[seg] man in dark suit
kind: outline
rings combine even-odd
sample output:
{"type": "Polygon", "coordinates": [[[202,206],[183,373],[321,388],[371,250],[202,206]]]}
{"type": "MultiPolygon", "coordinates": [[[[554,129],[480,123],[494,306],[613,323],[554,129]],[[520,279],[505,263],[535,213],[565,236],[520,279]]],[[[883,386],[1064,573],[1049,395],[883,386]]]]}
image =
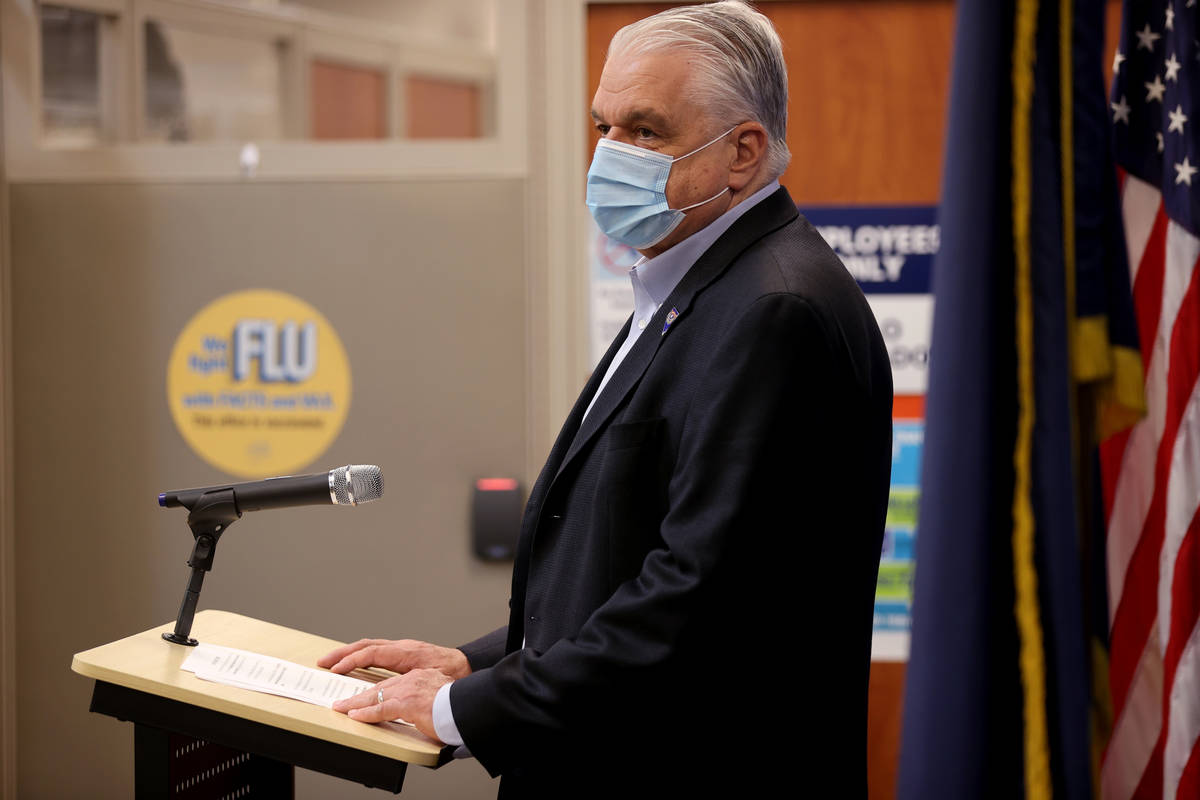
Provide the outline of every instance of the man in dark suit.
{"type": "Polygon", "coordinates": [[[319,663],[340,672],[373,664],[405,673],[335,707],[367,723],[403,716],[430,736],[466,747],[492,775],[503,774],[502,796],[642,795],[665,790],[673,796],[774,786],[777,778],[832,796],[865,796],[867,691],[873,602],[889,482],[892,390],[889,362],[876,323],[857,285],[776,181],[786,165],[786,74],[779,40],[768,20],[741,2],[673,9],[625,28],[614,38],[591,113],[602,136],[588,178],[588,203],[600,228],[645,256],[632,270],[636,311],[593,374],[562,429],[528,501],[514,570],[509,625],[457,650],[413,641],[364,640],[332,652],[319,663]]]}

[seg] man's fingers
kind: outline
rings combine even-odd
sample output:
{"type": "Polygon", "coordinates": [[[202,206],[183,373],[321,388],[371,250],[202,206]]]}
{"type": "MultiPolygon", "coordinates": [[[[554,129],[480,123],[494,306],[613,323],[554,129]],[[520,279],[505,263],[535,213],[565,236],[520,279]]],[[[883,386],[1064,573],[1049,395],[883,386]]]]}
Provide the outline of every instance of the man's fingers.
{"type": "Polygon", "coordinates": [[[386,698],[383,704],[375,704],[349,710],[348,716],[356,721],[367,723],[375,723],[394,720],[402,717],[400,700],[392,698],[386,698]]]}
{"type": "Polygon", "coordinates": [[[351,719],[366,723],[374,723],[399,719],[413,724],[417,729],[430,738],[438,739],[432,716],[432,708],[438,692],[452,678],[434,669],[419,669],[412,672],[387,679],[368,690],[333,704],[333,710],[348,714],[351,719]]]}
{"type": "Polygon", "coordinates": [[[321,657],[317,662],[318,667],[328,668],[342,660],[348,655],[369,646],[385,643],[388,640],[376,639],[361,639],[353,643],[340,647],[321,657]]]}
{"type": "Polygon", "coordinates": [[[369,645],[361,649],[348,653],[338,661],[329,667],[333,672],[344,674],[360,667],[367,667],[377,664],[378,645],[369,645]]]}
{"type": "Polygon", "coordinates": [[[381,704],[380,699],[386,691],[395,687],[395,679],[389,679],[353,696],[335,702],[332,707],[335,711],[346,713],[354,720],[366,723],[374,723],[394,720],[403,716],[401,710],[404,701],[397,697],[384,697],[381,704]]]}
{"type": "Polygon", "coordinates": [[[335,711],[346,713],[352,710],[368,707],[371,705],[378,704],[378,693],[384,688],[382,683],[369,689],[347,698],[341,700],[335,701],[332,707],[335,711]]]}
{"type": "Polygon", "coordinates": [[[342,674],[348,673],[357,668],[381,667],[396,672],[405,672],[409,665],[409,659],[405,658],[407,654],[398,648],[395,642],[383,641],[379,643],[367,645],[346,655],[339,661],[328,667],[331,671],[342,674]]]}
{"type": "Polygon", "coordinates": [[[336,649],[318,659],[317,665],[343,675],[357,668],[381,667],[400,674],[418,668],[436,669],[452,677],[464,677],[472,672],[466,657],[461,651],[415,640],[362,639],[354,643],[336,649]]]}
{"type": "Polygon", "coordinates": [[[373,639],[360,641],[333,651],[318,660],[317,665],[343,674],[357,668],[380,667],[396,672],[405,672],[414,667],[423,665],[422,657],[443,649],[428,644],[411,640],[396,640],[373,639]]]}

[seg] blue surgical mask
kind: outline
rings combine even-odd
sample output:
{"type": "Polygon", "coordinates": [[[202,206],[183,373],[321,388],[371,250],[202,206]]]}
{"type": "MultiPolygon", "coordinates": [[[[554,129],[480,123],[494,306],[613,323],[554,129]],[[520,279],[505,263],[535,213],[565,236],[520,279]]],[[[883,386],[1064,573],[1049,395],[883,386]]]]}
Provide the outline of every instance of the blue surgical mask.
{"type": "Polygon", "coordinates": [[[697,153],[718,141],[735,128],[731,128],[709,142],[684,155],[674,158],[655,151],[604,138],[598,142],[587,178],[587,204],[598,226],[610,238],[638,250],[649,248],[661,241],[681,223],[687,211],[716,199],[730,189],[725,188],[709,199],[678,209],[669,208],[665,191],[671,167],[674,163],[697,153]]]}

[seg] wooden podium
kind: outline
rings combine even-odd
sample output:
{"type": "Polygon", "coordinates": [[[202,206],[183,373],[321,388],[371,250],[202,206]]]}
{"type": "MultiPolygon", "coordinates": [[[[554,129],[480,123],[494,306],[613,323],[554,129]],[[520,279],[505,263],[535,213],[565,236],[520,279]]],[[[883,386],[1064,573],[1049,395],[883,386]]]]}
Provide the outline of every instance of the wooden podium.
{"type": "MultiPolygon", "coordinates": [[[[179,667],[192,649],[162,640],[161,633],[173,631],[174,622],[74,655],[72,670],[96,681],[90,710],[135,723],[136,798],[189,798],[292,797],[294,765],[395,792],[401,790],[407,763],[436,768],[450,759],[453,748],[442,746],[410,727],[395,723],[368,726],[318,705],[201,680],[179,667]]],[[[248,650],[307,665],[343,643],[227,612],[207,610],[196,613],[192,633],[202,642],[248,650]]],[[[363,673],[356,676],[376,681],[382,675],[363,673]]]]}

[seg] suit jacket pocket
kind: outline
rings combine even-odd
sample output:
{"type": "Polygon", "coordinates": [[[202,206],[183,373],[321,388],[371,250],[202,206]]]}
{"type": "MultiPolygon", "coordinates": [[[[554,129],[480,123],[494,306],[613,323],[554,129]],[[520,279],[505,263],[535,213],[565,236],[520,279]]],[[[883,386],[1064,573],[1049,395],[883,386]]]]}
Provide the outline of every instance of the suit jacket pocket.
{"type": "Polygon", "coordinates": [[[635,576],[639,571],[647,553],[661,545],[660,527],[665,508],[666,484],[670,473],[665,419],[660,417],[613,425],[609,429],[600,487],[608,544],[610,589],[635,576]]]}

